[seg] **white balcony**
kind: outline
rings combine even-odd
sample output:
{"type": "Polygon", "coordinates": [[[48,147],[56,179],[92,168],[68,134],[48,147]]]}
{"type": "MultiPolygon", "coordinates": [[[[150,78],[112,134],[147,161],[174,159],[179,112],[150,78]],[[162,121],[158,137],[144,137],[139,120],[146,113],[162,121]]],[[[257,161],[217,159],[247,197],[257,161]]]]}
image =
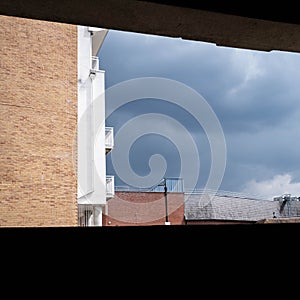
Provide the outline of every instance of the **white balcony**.
{"type": "Polygon", "coordinates": [[[114,145],[114,140],[113,127],[105,127],[105,153],[107,154],[113,149],[114,145]]]}
{"type": "Polygon", "coordinates": [[[107,174],[106,179],[106,199],[108,199],[113,198],[115,194],[114,181],[114,176],[108,176],[107,174]]]}
{"type": "Polygon", "coordinates": [[[92,64],[91,69],[95,71],[99,71],[99,58],[96,56],[92,56],[92,64]]]}

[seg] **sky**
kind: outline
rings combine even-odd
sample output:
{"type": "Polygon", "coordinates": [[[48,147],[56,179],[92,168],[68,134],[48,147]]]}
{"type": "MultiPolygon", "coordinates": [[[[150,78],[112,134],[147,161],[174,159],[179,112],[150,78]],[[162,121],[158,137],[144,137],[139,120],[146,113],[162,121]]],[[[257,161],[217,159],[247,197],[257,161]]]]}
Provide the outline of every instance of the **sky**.
{"type": "Polygon", "coordinates": [[[99,52],[100,68],[105,71],[106,107],[106,126],[114,127],[115,147],[107,157],[107,174],[115,175],[115,186],[128,186],[142,187],[153,186],[163,178],[179,177],[183,179],[186,190],[211,189],[234,192],[269,200],[286,193],[296,196],[300,196],[300,54],[281,51],[268,52],[218,46],[210,43],[121,31],[110,29],[99,52]]]}

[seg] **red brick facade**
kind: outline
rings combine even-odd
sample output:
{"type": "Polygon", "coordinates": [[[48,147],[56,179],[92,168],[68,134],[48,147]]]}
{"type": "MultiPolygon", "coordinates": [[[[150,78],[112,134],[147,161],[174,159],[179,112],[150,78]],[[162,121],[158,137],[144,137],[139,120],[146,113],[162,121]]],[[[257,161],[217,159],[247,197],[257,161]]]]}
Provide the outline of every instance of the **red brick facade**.
{"type": "Polygon", "coordinates": [[[0,168],[1,185],[0,200],[0,227],[22,227],[77,226],[77,191],[76,156],[73,152],[77,125],[77,27],[72,25],[4,16],[0,16],[0,96],[1,115],[0,124],[0,141],[1,145],[0,168]]]}
{"type": "MultiPolygon", "coordinates": [[[[108,200],[106,213],[103,217],[103,226],[136,226],[157,225],[161,225],[165,224],[166,218],[166,209],[164,193],[158,192],[116,192],[114,198],[108,200]]],[[[167,203],[168,221],[173,225],[180,225],[184,224],[184,193],[167,193],[167,203]]]]}

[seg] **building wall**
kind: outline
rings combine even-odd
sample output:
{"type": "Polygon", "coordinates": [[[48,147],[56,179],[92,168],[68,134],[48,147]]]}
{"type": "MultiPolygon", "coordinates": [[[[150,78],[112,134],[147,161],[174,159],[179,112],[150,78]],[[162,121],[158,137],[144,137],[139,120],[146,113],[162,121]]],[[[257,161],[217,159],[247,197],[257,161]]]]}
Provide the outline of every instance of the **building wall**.
{"type": "Polygon", "coordinates": [[[0,227],[22,227],[77,226],[77,195],[76,150],[77,103],[77,26],[4,16],[0,16],[0,105],[1,109],[0,130],[0,176],[1,180],[0,205],[0,227]]]}
{"type": "Polygon", "coordinates": [[[186,220],[185,224],[188,225],[220,225],[241,224],[252,224],[256,222],[254,221],[249,221],[231,220],[211,220],[207,219],[209,220],[186,220]]]}
{"type": "Polygon", "coordinates": [[[292,218],[287,217],[285,218],[279,218],[263,219],[256,222],[259,223],[270,224],[277,223],[300,223],[300,217],[290,217],[292,218]]]}
{"type": "Polygon", "coordinates": [[[90,78],[90,71],[92,68],[92,39],[93,35],[87,26],[78,26],[78,146],[78,200],[79,204],[105,205],[106,201],[106,169],[105,146],[105,73],[103,70],[96,70],[95,75],[90,78]]]}
{"type": "Polygon", "coordinates": [[[78,146],[78,195],[77,193],[79,207],[78,222],[79,226],[102,226],[102,212],[106,204],[106,162],[105,139],[105,71],[99,69],[99,61],[97,58],[97,54],[107,33],[105,29],[83,26],[77,26],[78,30],[78,140],[77,138],[78,146]]]}
{"type": "MultiPolygon", "coordinates": [[[[160,192],[123,192],[117,191],[112,199],[108,200],[106,212],[103,218],[103,226],[136,226],[159,225],[165,224],[166,218],[166,210],[164,193],[160,192]]],[[[167,198],[168,221],[173,225],[180,225],[184,224],[184,193],[168,193],[167,198]]]]}

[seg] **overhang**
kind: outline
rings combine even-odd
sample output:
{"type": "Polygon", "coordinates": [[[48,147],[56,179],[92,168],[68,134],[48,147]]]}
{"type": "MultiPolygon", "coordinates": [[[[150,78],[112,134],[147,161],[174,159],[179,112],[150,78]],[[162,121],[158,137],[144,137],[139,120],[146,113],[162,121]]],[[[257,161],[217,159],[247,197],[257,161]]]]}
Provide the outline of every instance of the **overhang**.
{"type": "Polygon", "coordinates": [[[294,52],[300,52],[300,20],[298,16],[297,2],[292,1],[278,2],[269,2],[264,6],[262,2],[246,1],[241,2],[225,1],[204,1],[200,3],[188,1],[149,1],[127,0],[108,0],[104,1],[86,0],[67,0],[63,1],[55,0],[26,0],[1,0],[0,5],[0,14],[21,17],[74,24],[141,33],[152,34],[214,43],[218,45],[267,51],[276,50],[294,52]]]}

